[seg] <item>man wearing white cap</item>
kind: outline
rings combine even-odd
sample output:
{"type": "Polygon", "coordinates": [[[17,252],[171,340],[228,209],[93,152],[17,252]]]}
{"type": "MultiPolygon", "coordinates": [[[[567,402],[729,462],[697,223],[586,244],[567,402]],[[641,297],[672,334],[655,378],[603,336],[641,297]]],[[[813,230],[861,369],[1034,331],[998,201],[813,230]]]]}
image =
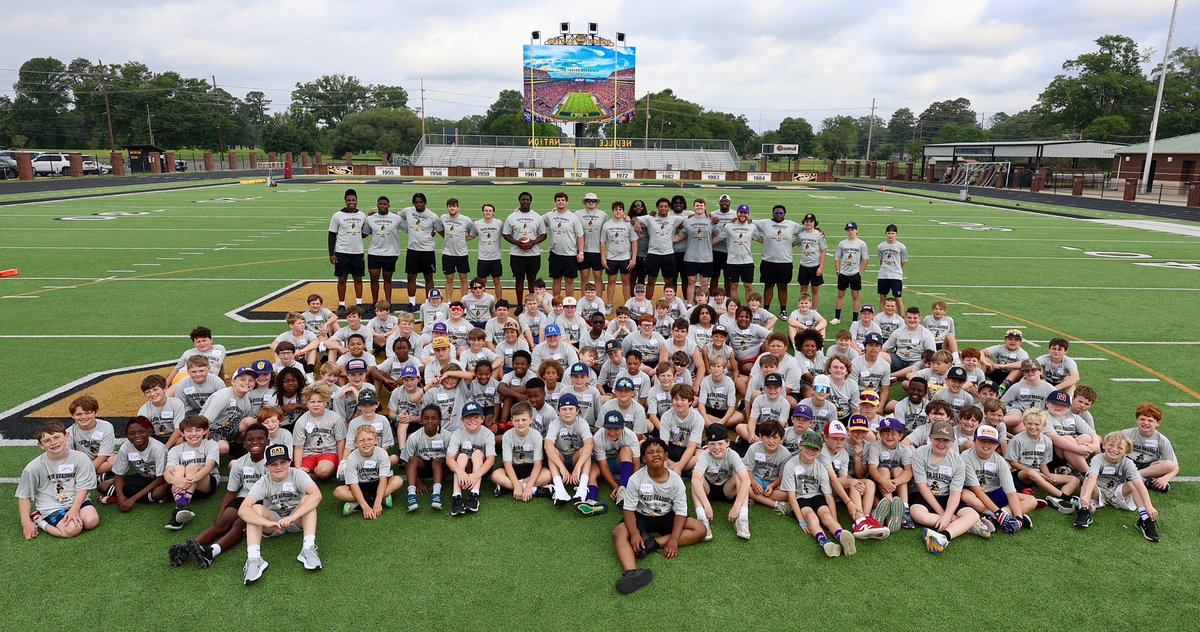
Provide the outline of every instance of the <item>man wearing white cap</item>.
{"type": "Polygon", "coordinates": [[[575,212],[583,227],[583,246],[584,260],[579,265],[581,280],[581,287],[585,287],[590,282],[594,282],[599,296],[604,294],[604,286],[603,275],[604,268],[601,264],[600,247],[601,231],[608,218],[607,214],[598,208],[599,197],[594,193],[590,192],[583,196],[584,209],[575,212]]]}

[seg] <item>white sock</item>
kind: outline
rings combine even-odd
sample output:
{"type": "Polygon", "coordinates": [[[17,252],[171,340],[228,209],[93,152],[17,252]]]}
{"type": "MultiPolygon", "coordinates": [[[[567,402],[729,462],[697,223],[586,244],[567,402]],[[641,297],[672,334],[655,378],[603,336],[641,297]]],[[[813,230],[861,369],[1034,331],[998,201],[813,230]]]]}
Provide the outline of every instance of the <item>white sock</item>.
{"type": "Polygon", "coordinates": [[[261,550],[260,545],[247,545],[247,555],[248,559],[261,559],[261,550]]]}
{"type": "Polygon", "coordinates": [[[302,548],[309,548],[315,546],[316,535],[310,536],[307,535],[303,537],[303,544],[302,548]]]}
{"type": "Polygon", "coordinates": [[[442,490],[442,484],[438,483],[437,483],[433,485],[433,494],[440,494],[442,490]]]}
{"type": "Polygon", "coordinates": [[[699,503],[696,503],[695,511],[696,515],[696,518],[702,522],[707,522],[707,517],[706,513],[703,508],[699,503]]]}
{"type": "Polygon", "coordinates": [[[743,518],[744,519],[748,518],[748,506],[744,506],[740,509],[739,514],[739,518],[743,518]]]}
{"type": "Polygon", "coordinates": [[[214,558],[222,552],[222,547],[218,544],[212,544],[211,547],[211,554],[214,558]]]}
{"type": "Polygon", "coordinates": [[[414,305],[416,304],[415,297],[409,297],[408,301],[410,305],[414,305]]]}
{"type": "Polygon", "coordinates": [[[554,476],[552,484],[557,497],[569,498],[570,496],[565,487],[561,476],[554,476]]]}
{"type": "Polygon", "coordinates": [[[410,495],[415,495],[416,493],[416,488],[417,487],[409,485],[407,489],[407,493],[410,495]]]}
{"type": "Polygon", "coordinates": [[[339,301],[338,305],[340,306],[338,307],[344,307],[345,305],[345,301],[339,301]]]}

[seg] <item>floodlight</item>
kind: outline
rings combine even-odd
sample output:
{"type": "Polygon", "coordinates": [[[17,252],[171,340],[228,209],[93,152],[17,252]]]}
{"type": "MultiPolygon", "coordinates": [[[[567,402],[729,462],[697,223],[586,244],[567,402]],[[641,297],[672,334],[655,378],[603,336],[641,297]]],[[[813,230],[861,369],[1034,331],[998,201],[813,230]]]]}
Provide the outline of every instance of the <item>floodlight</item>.
{"type": "Polygon", "coordinates": [[[589,34],[595,35],[598,31],[598,24],[593,22],[588,22],[588,28],[589,34]]]}
{"type": "Polygon", "coordinates": [[[540,39],[540,31],[532,31],[531,34],[531,40],[536,40],[540,39]]]}
{"type": "Polygon", "coordinates": [[[617,32],[616,35],[616,41],[619,42],[624,43],[626,39],[626,34],[622,32],[617,32]]]}
{"type": "Polygon", "coordinates": [[[565,34],[570,32],[570,26],[569,22],[560,22],[560,33],[565,34]]]}

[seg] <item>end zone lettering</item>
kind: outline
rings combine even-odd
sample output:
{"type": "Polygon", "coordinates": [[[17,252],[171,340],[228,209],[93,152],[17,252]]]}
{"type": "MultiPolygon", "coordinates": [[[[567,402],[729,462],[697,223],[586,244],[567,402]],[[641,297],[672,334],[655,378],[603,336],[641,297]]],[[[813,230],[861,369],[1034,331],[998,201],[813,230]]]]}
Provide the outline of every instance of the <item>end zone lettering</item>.
{"type": "Polygon", "coordinates": [[[129,212],[121,211],[116,211],[100,212],[85,216],[71,216],[55,218],[58,221],[103,221],[116,219],[120,217],[129,217],[144,216],[165,211],[165,209],[159,209],[155,210],[129,212]]]}

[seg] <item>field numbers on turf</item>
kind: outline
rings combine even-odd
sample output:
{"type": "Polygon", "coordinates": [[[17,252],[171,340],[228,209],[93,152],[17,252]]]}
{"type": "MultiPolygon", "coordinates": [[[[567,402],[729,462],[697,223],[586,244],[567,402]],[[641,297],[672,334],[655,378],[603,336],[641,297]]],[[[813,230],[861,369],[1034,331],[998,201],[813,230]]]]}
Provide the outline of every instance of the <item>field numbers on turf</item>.
{"type": "MultiPolygon", "coordinates": [[[[1117,251],[1083,251],[1079,248],[1067,246],[1059,246],[1064,250],[1080,252],[1087,255],[1100,258],[1133,260],[1142,259],[1148,259],[1153,257],[1153,255],[1135,252],[1117,251]]],[[[1163,262],[1135,262],[1134,265],[1172,269],[1185,270],[1200,270],[1200,263],[1188,263],[1169,261],[1163,262]]]]}
{"type": "Polygon", "coordinates": [[[225,197],[206,200],[195,200],[194,203],[213,203],[217,204],[232,203],[247,201],[251,201],[261,199],[261,196],[255,196],[253,197],[239,198],[225,197]]]}
{"type": "MultiPolygon", "coordinates": [[[[898,208],[890,206],[884,206],[866,205],[856,204],[855,206],[859,208],[881,212],[911,213],[914,211],[908,209],[898,208]]],[[[817,195],[812,197],[818,197],[817,195]]]]}
{"type": "Polygon", "coordinates": [[[76,216],[60,217],[55,219],[61,221],[100,221],[113,220],[122,217],[131,217],[146,216],[155,213],[160,213],[165,211],[165,209],[158,209],[156,210],[127,212],[125,211],[114,211],[100,212],[84,216],[76,216]]]}
{"type": "Polygon", "coordinates": [[[1000,227],[994,227],[983,224],[972,222],[959,222],[949,221],[951,222],[930,219],[930,221],[943,226],[954,227],[959,227],[971,231],[987,231],[1012,232],[1012,228],[1000,227]]]}
{"type": "Polygon", "coordinates": [[[1186,263],[1170,261],[1165,262],[1151,263],[1135,263],[1134,265],[1166,268],[1184,270],[1191,270],[1195,271],[1200,270],[1200,263],[1186,263]]]}

